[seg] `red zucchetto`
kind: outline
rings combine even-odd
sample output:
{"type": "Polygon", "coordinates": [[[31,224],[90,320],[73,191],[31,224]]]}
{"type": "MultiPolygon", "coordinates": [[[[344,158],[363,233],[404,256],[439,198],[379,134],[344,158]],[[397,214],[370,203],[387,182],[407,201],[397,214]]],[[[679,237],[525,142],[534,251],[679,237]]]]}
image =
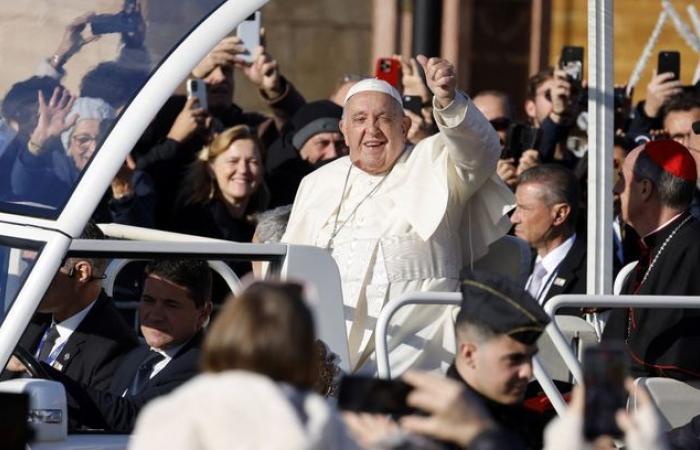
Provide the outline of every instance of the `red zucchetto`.
{"type": "Polygon", "coordinates": [[[650,158],[655,163],[665,171],[679,178],[695,183],[697,179],[697,170],[695,161],[687,148],[678,142],[670,140],[660,140],[658,141],[650,141],[645,145],[644,150],[650,158]]]}

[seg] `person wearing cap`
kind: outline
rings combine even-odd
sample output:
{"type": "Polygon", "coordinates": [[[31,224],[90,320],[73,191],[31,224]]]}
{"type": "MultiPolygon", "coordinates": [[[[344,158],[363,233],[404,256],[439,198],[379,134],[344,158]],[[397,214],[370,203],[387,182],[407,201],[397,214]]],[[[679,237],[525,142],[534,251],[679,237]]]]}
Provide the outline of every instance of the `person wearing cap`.
{"type": "MultiPolygon", "coordinates": [[[[657,295],[700,295],[700,279],[697,275],[700,258],[700,222],[689,213],[689,206],[693,198],[697,177],[696,164],[687,148],[676,141],[651,141],[634,149],[624,160],[620,177],[614,191],[620,195],[622,217],[641,237],[639,263],[626,279],[622,294],[657,295]]],[[[652,309],[627,308],[613,310],[604,331],[603,340],[625,340],[632,362],[632,376],[661,376],[683,379],[700,378],[700,360],[697,356],[700,340],[697,329],[700,325],[700,311],[693,309],[652,309]]]]}
{"type": "Polygon", "coordinates": [[[546,422],[543,416],[524,407],[523,403],[528,385],[533,376],[532,358],[538,352],[537,341],[550,319],[532,296],[507,278],[482,272],[473,272],[462,283],[462,304],[455,322],[457,349],[454,362],[447,372],[448,377],[463,382],[467,389],[477,395],[483,402],[496,424],[509,431],[522,442],[524,449],[542,449],[542,433],[546,422]]]}
{"type": "Polygon", "coordinates": [[[342,114],[342,108],[329,100],[320,100],[303,105],[291,118],[288,126],[284,127],[282,136],[270,147],[265,163],[266,181],[271,194],[270,207],[293,204],[295,194],[303,177],[322,165],[339,157],[347,155],[348,149],[340,132],[339,124],[342,114]]]}
{"type": "MultiPolygon", "coordinates": [[[[458,291],[462,268],[485,254],[489,244],[503,236],[510,227],[506,213],[513,202],[512,194],[495,173],[501,147],[496,132],[467,96],[456,90],[456,73],[453,65],[445,59],[418,57],[433,96],[434,116],[440,132],[412,146],[406,144],[410,119],[404,115],[401,98],[396,90],[384,81],[373,79],[360,80],[348,91],[340,124],[350,154],[323,166],[303,179],[296,197],[283,242],[318,246],[331,252],[338,266],[341,277],[351,368],[368,373],[377,371],[374,356],[374,329],[377,316],[386,302],[408,292],[425,291],[458,291]]],[[[411,366],[427,369],[447,368],[454,350],[454,339],[450,309],[439,306],[411,306],[399,310],[391,324],[388,340],[392,373],[396,376],[411,366]]]]}

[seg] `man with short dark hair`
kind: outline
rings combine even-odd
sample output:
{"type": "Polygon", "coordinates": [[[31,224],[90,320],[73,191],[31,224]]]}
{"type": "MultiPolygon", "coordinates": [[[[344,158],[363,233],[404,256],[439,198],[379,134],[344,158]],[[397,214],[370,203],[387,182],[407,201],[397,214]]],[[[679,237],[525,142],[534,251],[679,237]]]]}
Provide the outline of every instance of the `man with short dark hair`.
{"type": "Polygon", "coordinates": [[[550,297],[561,294],[585,294],[586,284],[586,240],[576,234],[575,230],[579,198],[577,181],[572,171],[558,165],[550,164],[531,168],[521,174],[516,192],[516,209],[510,220],[515,225],[515,234],[526,241],[538,253],[532,271],[525,288],[540,304],[544,304],[550,297]]]}
{"type": "Polygon", "coordinates": [[[145,343],[128,353],[114,372],[108,388],[96,389],[63,377],[60,373],[49,369],[49,374],[65,385],[69,398],[69,416],[72,423],[79,426],[119,433],[130,433],[140,409],[153,398],[166,394],[191,378],[198,372],[203,327],[212,311],[211,294],[212,276],[206,260],[160,260],[150,264],[146,269],[146,277],[139,307],[139,315],[145,343]]]}
{"type": "MultiPolygon", "coordinates": [[[[620,195],[622,218],[641,236],[639,261],[635,269],[628,277],[622,291],[623,294],[657,295],[700,295],[700,278],[697,273],[700,259],[700,223],[689,214],[689,206],[693,198],[697,177],[696,165],[689,151],[680,143],[673,141],[652,141],[636,148],[625,158],[620,176],[614,191],[620,195]]],[[[665,376],[682,379],[700,379],[700,360],[697,356],[700,339],[697,331],[700,324],[700,311],[692,309],[659,309],[649,310],[631,308],[624,310],[614,310],[607,323],[603,338],[625,340],[632,360],[632,375],[637,376],[665,376]]]]}
{"type": "Polygon", "coordinates": [[[660,113],[664,130],[666,131],[671,139],[680,143],[688,148],[692,133],[692,124],[696,121],[700,120],[700,98],[697,94],[685,93],[668,100],[662,107],[660,113]]]}
{"type": "Polygon", "coordinates": [[[527,292],[505,278],[485,273],[475,273],[469,278],[464,280],[462,286],[463,302],[455,323],[457,350],[454,363],[447,372],[448,377],[462,381],[468,389],[481,398],[497,425],[513,434],[529,449],[541,449],[545,420],[541,416],[522,407],[527,387],[533,375],[532,358],[538,351],[537,340],[550,320],[543,310],[527,292]]]}

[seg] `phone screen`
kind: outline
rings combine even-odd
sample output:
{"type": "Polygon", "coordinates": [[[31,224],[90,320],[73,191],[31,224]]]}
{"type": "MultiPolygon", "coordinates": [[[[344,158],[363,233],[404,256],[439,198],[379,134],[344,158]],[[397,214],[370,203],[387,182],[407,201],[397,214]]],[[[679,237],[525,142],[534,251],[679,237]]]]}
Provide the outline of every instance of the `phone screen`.
{"type": "Polygon", "coordinates": [[[413,387],[400,380],[387,380],[361,376],[347,375],[341,381],[338,394],[338,407],[342,410],[383,414],[390,414],[396,416],[414,414],[416,410],[407,406],[406,399],[413,387]]]}
{"type": "Polygon", "coordinates": [[[584,421],[584,437],[590,442],[599,436],[606,435],[617,438],[623,435],[616,422],[615,417],[617,411],[626,407],[628,395],[624,387],[624,383],[629,371],[629,360],[623,345],[610,343],[586,349],[584,356],[585,410],[584,421]]]}

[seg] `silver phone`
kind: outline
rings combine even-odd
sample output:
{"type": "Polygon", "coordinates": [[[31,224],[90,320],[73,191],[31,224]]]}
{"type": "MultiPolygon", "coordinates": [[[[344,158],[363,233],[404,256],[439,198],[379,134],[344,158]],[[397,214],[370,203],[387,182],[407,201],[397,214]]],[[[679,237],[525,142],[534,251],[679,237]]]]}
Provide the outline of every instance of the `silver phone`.
{"type": "Polygon", "coordinates": [[[239,57],[244,61],[251,64],[253,60],[253,53],[257,47],[261,45],[260,35],[261,21],[261,15],[260,11],[256,11],[237,26],[236,35],[241,39],[243,44],[245,47],[245,52],[240,54],[239,57]]]}
{"type": "Polygon", "coordinates": [[[203,109],[208,110],[207,93],[206,85],[203,80],[199,79],[187,79],[187,93],[188,97],[194,97],[198,100],[199,106],[203,109]]]}

